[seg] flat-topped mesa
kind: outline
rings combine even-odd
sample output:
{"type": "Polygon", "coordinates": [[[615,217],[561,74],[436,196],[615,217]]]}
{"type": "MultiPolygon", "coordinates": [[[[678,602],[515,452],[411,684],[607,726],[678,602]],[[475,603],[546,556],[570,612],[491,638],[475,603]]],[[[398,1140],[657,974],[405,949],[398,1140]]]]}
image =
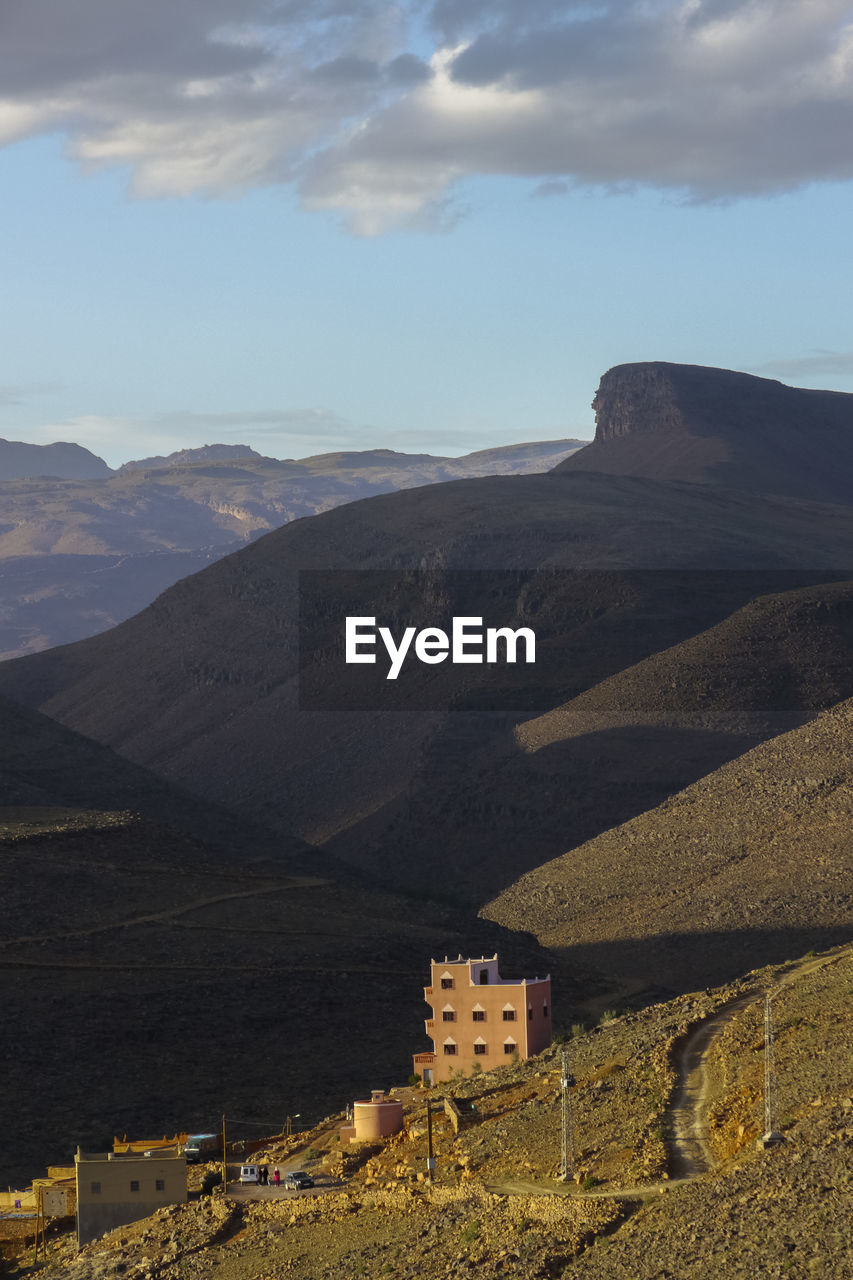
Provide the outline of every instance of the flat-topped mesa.
{"type": "Polygon", "coordinates": [[[665,480],[698,482],[847,504],[853,502],[853,394],[789,387],[777,381],[727,369],[659,362],[616,365],[603,375],[593,405],[597,417],[594,442],[559,464],[555,471],[587,470],[665,480]]]}

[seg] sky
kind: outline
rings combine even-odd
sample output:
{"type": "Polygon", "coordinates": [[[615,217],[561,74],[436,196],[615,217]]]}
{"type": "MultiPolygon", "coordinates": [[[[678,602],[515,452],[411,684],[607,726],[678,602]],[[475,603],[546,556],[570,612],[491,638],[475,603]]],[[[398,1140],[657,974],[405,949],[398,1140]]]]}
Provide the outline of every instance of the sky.
{"type": "Polygon", "coordinates": [[[665,360],[736,368],[803,386],[853,391],[853,254],[853,3],[836,0],[161,0],[0,0],[0,436],[39,443],[74,439],[116,465],[126,460],[217,441],[248,444],[276,458],[372,447],[456,455],[495,444],[593,435],[592,397],[605,369],[626,361],[665,360]]]}

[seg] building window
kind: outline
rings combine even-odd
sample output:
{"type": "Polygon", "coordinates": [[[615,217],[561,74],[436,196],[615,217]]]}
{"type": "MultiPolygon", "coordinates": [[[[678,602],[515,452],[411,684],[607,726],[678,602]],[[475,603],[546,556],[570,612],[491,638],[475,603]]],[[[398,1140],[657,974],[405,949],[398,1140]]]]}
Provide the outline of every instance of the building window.
{"type": "Polygon", "coordinates": [[[488,969],[480,969],[479,981],[480,985],[488,985],[489,979],[489,973],[488,969]]]}
{"type": "Polygon", "coordinates": [[[503,1009],[503,1020],[509,1022],[516,1021],[516,1013],[514,1009],[503,1009]]]}
{"type": "Polygon", "coordinates": [[[487,1052],[487,1044],[480,1042],[474,1044],[474,1051],[475,1055],[485,1055],[487,1052]]]}
{"type": "Polygon", "coordinates": [[[155,1183],[156,1190],[161,1192],[165,1191],[165,1179],[157,1179],[155,1183]]]}
{"type": "Polygon", "coordinates": [[[514,1042],[510,1041],[506,1041],[504,1044],[504,1051],[505,1055],[512,1055],[516,1050],[516,1046],[514,1042]]]}
{"type": "Polygon", "coordinates": [[[448,1056],[452,1056],[456,1054],[456,1049],[457,1047],[455,1043],[450,1042],[444,1044],[443,1048],[444,1050],[444,1054],[448,1056]]]}
{"type": "Polygon", "coordinates": [[[451,977],[442,977],[440,982],[441,989],[448,990],[454,988],[454,979],[451,977]]]}
{"type": "Polygon", "coordinates": [[[549,1007],[546,1002],[543,1006],[543,1015],[546,1019],[549,1014],[549,1007]]]}
{"type": "Polygon", "coordinates": [[[456,1020],[456,1016],[455,1011],[451,1010],[443,1010],[442,1015],[442,1020],[445,1022],[453,1022],[456,1020]]]}
{"type": "Polygon", "coordinates": [[[90,1187],[91,1193],[97,1195],[101,1193],[101,1185],[100,1181],[94,1181],[90,1183],[90,1187]]]}
{"type": "Polygon", "coordinates": [[[484,1010],[480,1009],[475,1009],[472,1013],[472,1017],[473,1021],[480,1022],[484,1022],[486,1019],[486,1014],[484,1010]]]}
{"type": "Polygon", "coordinates": [[[528,1020],[532,1020],[533,1018],[533,1012],[532,1007],[528,1006],[528,1020]]]}
{"type": "Polygon", "coordinates": [[[140,1183],[136,1180],[130,1180],[130,1192],[139,1192],[140,1188],[140,1183]]]}

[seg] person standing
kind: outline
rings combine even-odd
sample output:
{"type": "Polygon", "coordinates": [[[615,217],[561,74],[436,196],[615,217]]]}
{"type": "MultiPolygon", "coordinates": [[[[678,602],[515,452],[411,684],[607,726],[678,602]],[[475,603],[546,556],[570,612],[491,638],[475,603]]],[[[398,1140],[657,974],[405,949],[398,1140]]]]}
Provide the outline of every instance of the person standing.
{"type": "Polygon", "coordinates": [[[275,1167],[273,1176],[274,1180],[274,1184],[277,1189],[280,1185],[280,1172],[278,1167],[275,1167]]]}

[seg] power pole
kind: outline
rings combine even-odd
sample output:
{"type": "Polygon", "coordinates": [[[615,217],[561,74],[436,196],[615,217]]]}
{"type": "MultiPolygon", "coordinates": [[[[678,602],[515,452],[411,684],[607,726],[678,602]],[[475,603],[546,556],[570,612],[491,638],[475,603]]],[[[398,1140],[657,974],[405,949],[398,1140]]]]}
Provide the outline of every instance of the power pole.
{"type": "Polygon", "coordinates": [[[427,1171],[428,1182],[432,1183],[434,1179],[435,1161],[433,1146],[432,1113],[431,1103],[430,1099],[427,1099],[427,1124],[428,1146],[427,1171]]]}
{"type": "Polygon", "coordinates": [[[574,1174],[574,1166],[575,1158],[573,1121],[570,1088],[575,1082],[568,1069],[568,1050],[564,1045],[561,1057],[561,1128],[562,1126],[560,1180],[566,1183],[574,1174]]]}
{"type": "Polygon", "coordinates": [[[773,996],[768,992],[765,998],[765,1036],[764,1059],[764,1132],[757,1142],[757,1146],[763,1149],[776,1145],[783,1141],[783,1136],[775,1129],[776,1089],[775,1062],[775,1041],[771,1003],[773,996]]]}
{"type": "Polygon", "coordinates": [[[226,1127],[226,1118],[224,1113],[222,1119],[222,1172],[223,1196],[227,1195],[227,1150],[226,1127]]]}

